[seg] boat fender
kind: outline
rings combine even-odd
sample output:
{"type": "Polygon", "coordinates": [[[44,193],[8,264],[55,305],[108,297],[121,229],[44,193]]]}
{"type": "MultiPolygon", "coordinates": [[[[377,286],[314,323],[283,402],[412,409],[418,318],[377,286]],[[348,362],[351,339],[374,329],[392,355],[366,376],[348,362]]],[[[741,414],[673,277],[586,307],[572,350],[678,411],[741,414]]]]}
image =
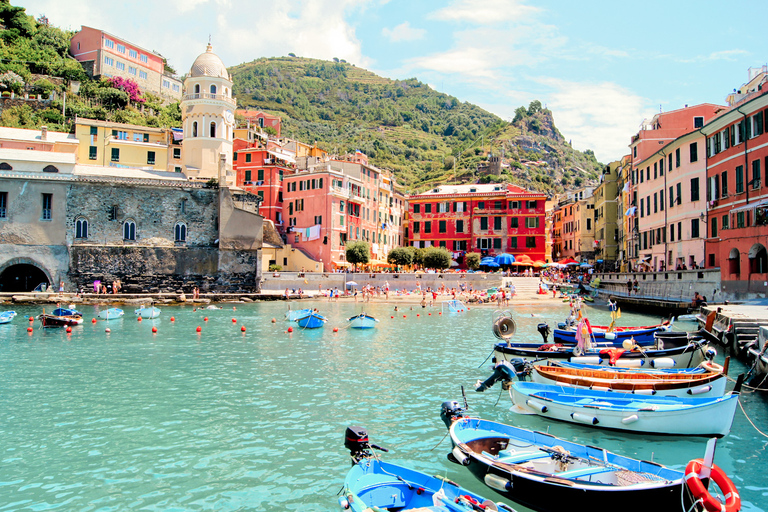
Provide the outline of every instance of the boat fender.
{"type": "Polygon", "coordinates": [[[605,335],[605,339],[608,340],[615,340],[616,338],[616,334],[612,332],[606,332],[605,335]]]}
{"type": "Polygon", "coordinates": [[[687,393],[691,395],[697,395],[705,393],[711,391],[712,387],[711,385],[704,385],[706,386],[701,386],[694,388],[688,389],[687,393]]]}
{"type": "Polygon", "coordinates": [[[470,461],[469,457],[461,451],[461,450],[458,446],[453,449],[451,453],[457,462],[462,465],[467,466],[470,461]]]}
{"type": "Polygon", "coordinates": [[[619,359],[614,366],[621,367],[641,367],[645,362],[641,359],[624,359],[626,360],[619,359]]]}
{"type": "Polygon", "coordinates": [[[633,423],[639,420],[639,419],[638,415],[634,414],[633,415],[623,418],[621,421],[623,424],[628,425],[633,423]]]}
{"type": "Polygon", "coordinates": [[[489,487],[496,490],[501,491],[508,491],[512,489],[512,483],[509,479],[496,475],[489,473],[487,473],[484,478],[484,483],[489,487]]]}
{"type": "Polygon", "coordinates": [[[583,356],[581,357],[573,357],[569,358],[569,362],[575,363],[586,364],[592,364],[599,365],[602,363],[602,359],[598,356],[583,356]]]}
{"type": "Polygon", "coordinates": [[[642,395],[646,395],[651,396],[656,394],[657,393],[655,389],[636,389],[632,391],[633,394],[642,395]]]}
{"type": "Polygon", "coordinates": [[[526,399],[526,405],[533,409],[537,410],[541,413],[547,413],[549,408],[545,405],[537,401],[528,399],[527,401],[526,399]]]}
{"type": "Polygon", "coordinates": [[[686,485],[689,489],[696,500],[701,501],[705,509],[709,512],[738,512],[741,507],[741,503],[740,496],[734,484],[720,467],[713,464],[710,477],[722,492],[725,498],[724,504],[719,500],[711,495],[702,481],[701,473],[704,466],[703,459],[695,459],[690,461],[686,467],[684,480],[686,485]]]}
{"type": "Polygon", "coordinates": [[[611,387],[609,386],[604,386],[594,385],[589,388],[592,390],[606,392],[612,391],[611,387]]]}
{"type": "Polygon", "coordinates": [[[676,365],[676,361],[671,358],[658,358],[651,361],[651,366],[655,368],[671,368],[676,365]]]}
{"type": "Polygon", "coordinates": [[[599,421],[596,417],[592,416],[585,415],[575,412],[570,415],[574,421],[576,421],[587,424],[598,425],[599,421]]]}
{"type": "Polygon", "coordinates": [[[347,510],[350,508],[350,504],[346,497],[340,497],[338,501],[339,501],[339,505],[342,510],[347,510]]]}

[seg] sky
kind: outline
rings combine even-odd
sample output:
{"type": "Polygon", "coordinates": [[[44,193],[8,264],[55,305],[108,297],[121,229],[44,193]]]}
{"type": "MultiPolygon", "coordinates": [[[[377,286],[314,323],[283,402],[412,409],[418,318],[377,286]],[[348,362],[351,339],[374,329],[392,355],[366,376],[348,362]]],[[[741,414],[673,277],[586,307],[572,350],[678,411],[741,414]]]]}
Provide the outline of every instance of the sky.
{"type": "Polygon", "coordinates": [[[556,125],[577,150],[593,149],[599,161],[607,163],[628,154],[628,143],[643,121],[661,111],[669,111],[701,103],[724,104],[726,95],[747,81],[749,68],[768,64],[768,38],[764,37],[768,1],[743,0],[737,4],[706,0],[645,0],[641,2],[552,0],[186,0],[114,2],[109,0],[11,0],[12,4],[25,7],[31,16],[46,15],[54,26],[77,31],[83,25],[98,28],[165,56],[180,75],[186,72],[210,39],[214,50],[228,67],[263,57],[298,56],[330,60],[336,57],[391,79],[416,78],[437,90],[477,105],[509,121],[515,109],[537,99],[553,112],[556,125]]]}

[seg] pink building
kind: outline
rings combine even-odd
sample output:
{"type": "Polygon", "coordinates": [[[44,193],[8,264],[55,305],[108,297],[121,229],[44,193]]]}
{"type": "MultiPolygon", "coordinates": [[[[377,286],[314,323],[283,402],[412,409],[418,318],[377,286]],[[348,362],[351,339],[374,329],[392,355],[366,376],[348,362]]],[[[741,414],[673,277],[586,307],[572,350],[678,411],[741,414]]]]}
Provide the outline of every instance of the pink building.
{"type": "Polygon", "coordinates": [[[71,38],[70,52],[82,65],[88,75],[92,77],[110,77],[117,76],[135,81],[142,91],[147,91],[171,101],[181,101],[182,85],[178,79],[165,72],[162,57],[133,43],[98,29],[83,26],[81,30],[71,38]]]}

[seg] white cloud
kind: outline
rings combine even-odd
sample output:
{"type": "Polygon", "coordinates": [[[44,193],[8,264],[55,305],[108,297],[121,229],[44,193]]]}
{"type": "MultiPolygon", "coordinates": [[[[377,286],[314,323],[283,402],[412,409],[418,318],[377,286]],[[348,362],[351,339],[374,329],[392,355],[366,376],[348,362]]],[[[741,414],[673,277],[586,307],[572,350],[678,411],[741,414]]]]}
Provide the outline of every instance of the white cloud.
{"type": "Polygon", "coordinates": [[[460,22],[464,21],[479,24],[493,24],[512,21],[521,21],[540,11],[538,8],[526,5],[520,0],[485,0],[481,3],[474,0],[454,0],[451,4],[433,13],[430,17],[441,20],[460,22]]]}
{"type": "Polygon", "coordinates": [[[409,22],[406,21],[398,25],[391,29],[385,27],[382,30],[382,34],[392,42],[411,41],[423,39],[426,34],[426,30],[411,27],[409,22]]]}

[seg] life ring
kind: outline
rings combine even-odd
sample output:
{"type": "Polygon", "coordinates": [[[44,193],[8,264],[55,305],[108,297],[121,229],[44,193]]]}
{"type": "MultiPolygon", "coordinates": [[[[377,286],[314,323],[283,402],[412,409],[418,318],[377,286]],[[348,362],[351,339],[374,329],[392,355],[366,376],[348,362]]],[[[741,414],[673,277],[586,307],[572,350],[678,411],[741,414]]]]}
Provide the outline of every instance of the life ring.
{"type": "Polygon", "coordinates": [[[701,363],[701,367],[710,372],[713,372],[722,373],[724,368],[720,365],[712,361],[705,361],[701,363]]]}
{"type": "Polygon", "coordinates": [[[712,496],[704,485],[700,476],[700,472],[703,466],[703,459],[693,459],[687,465],[685,471],[685,483],[696,500],[700,500],[707,511],[712,512],[738,512],[740,509],[741,499],[735,486],[722,469],[713,464],[710,477],[725,495],[725,504],[721,503],[718,499],[712,496]]]}

